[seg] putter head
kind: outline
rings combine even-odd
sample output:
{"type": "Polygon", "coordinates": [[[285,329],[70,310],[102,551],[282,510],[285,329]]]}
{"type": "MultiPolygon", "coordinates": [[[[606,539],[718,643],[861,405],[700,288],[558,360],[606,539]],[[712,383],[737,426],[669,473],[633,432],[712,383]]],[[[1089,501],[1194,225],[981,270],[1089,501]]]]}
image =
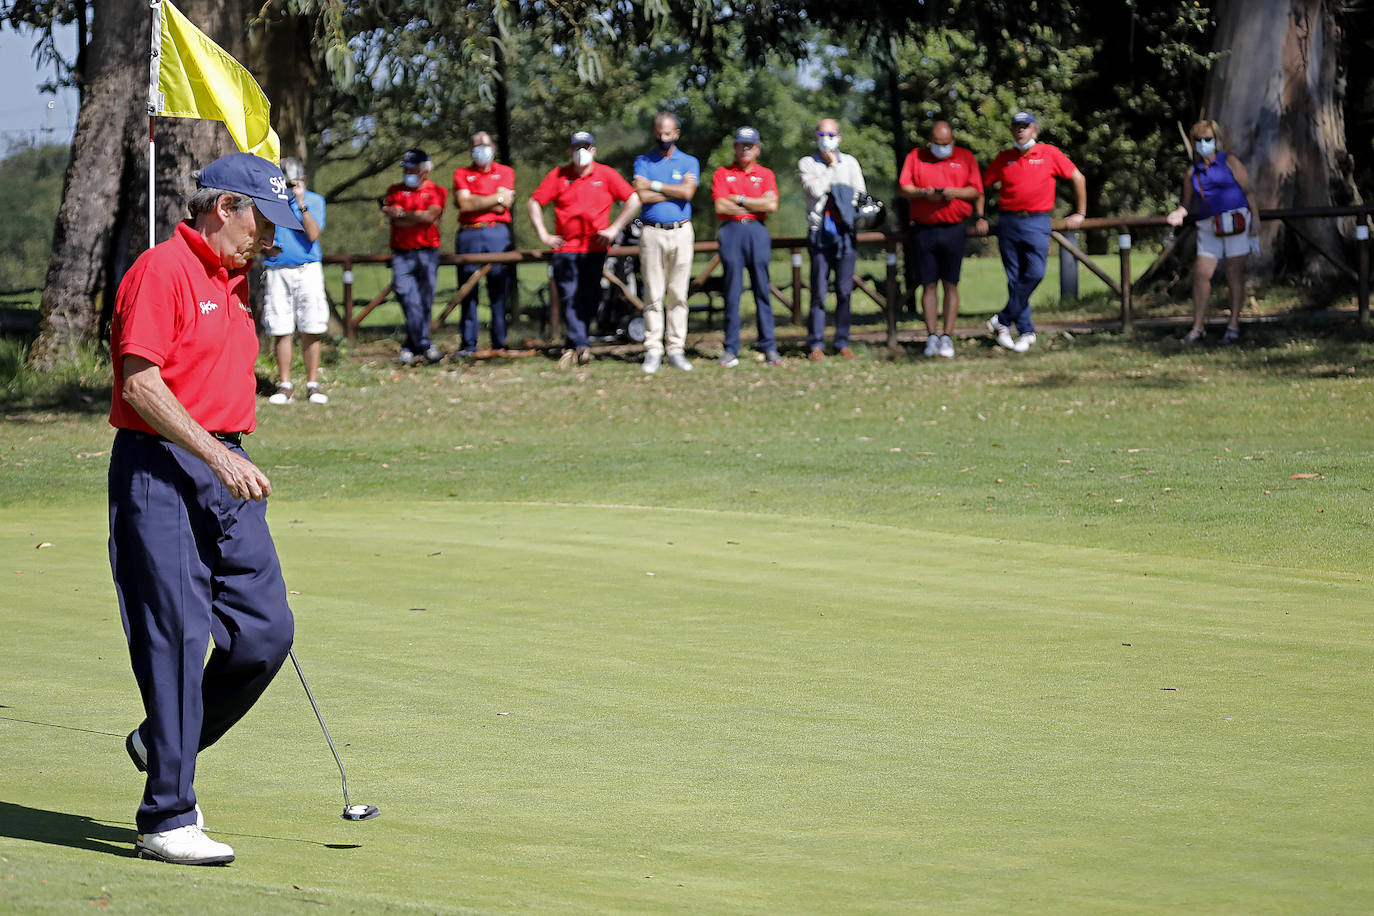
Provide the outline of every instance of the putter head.
{"type": "Polygon", "coordinates": [[[342,819],[353,821],[360,821],[372,819],[378,817],[380,812],[377,807],[369,805],[349,805],[344,810],[341,816],[342,819]]]}

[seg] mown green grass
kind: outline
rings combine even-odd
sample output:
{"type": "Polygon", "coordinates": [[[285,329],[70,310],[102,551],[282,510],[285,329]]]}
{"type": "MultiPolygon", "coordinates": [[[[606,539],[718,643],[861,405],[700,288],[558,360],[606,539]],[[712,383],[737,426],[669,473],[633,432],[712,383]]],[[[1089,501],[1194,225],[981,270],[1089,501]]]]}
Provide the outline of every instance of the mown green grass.
{"type": "Polygon", "coordinates": [[[0,727],[0,910],[297,911],[319,905],[360,911],[713,913],[1076,912],[1354,912],[1374,890],[1367,703],[1374,667],[1368,564],[1371,452],[1370,340],[1346,327],[1248,327],[1246,347],[1187,350],[1151,334],[1050,337],[1024,358],[966,341],[956,361],[891,360],[866,347],[855,360],[643,374],[630,353],[562,373],[543,357],[404,370],[360,346],[331,362],[329,406],[262,407],[251,450],[274,482],[271,516],[298,619],[298,651],[348,766],[353,800],[381,806],[382,818],[359,825],[338,820],[337,772],[289,668],[246,721],[204,757],[197,783],[212,831],[240,853],[230,869],[183,870],[127,858],[139,785],[121,743],[139,713],[105,561],[103,486],[110,436],[96,384],[67,405],[9,402],[0,432],[0,579],[7,659],[0,727]]]}

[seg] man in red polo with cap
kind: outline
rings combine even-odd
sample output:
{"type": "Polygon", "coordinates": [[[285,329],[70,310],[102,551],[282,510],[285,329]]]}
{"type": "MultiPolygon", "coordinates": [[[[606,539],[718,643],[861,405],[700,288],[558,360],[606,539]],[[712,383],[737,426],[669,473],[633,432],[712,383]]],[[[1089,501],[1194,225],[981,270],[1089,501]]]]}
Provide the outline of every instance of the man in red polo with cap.
{"type": "Polygon", "coordinates": [[[738,365],[741,326],[740,303],[745,271],[749,273],[755,306],[758,339],[756,345],[769,366],[782,366],[774,337],[775,326],[771,306],[771,284],[769,270],[771,259],[771,237],[764,224],[767,216],[778,209],[778,189],[775,174],[757,162],[762,144],[759,132],[753,126],[742,126],[736,131],[734,139],[735,162],[715,170],[712,181],[712,196],[720,226],[718,238],[724,285],[725,323],[724,351],[719,361],[721,367],[732,368],[738,365]]]}
{"type": "Polygon", "coordinates": [[[588,324],[596,312],[607,249],[640,210],[641,202],[633,187],[614,169],[595,161],[595,139],[589,131],[577,131],[571,136],[569,164],[550,170],[527,202],[527,212],[542,243],[553,249],[553,275],[567,328],[568,347],[559,361],[560,367],[588,364],[592,358],[589,346],[588,324]],[[554,203],[556,232],[552,234],[546,229],[543,206],[554,203]],[[615,222],[610,222],[610,209],[616,200],[623,203],[615,222]]]}
{"type": "Polygon", "coordinates": [[[1076,198],[1075,211],[1065,219],[1065,228],[1075,231],[1085,218],[1087,202],[1086,178],[1059,148],[1038,142],[1039,127],[1035,116],[1027,110],[1015,113],[1011,127],[1014,147],[995,156],[983,177],[986,189],[1000,184],[998,239],[1008,283],[1008,305],[987,323],[1000,347],[1024,353],[1035,343],[1035,331],[1030,312],[1030,296],[1045,276],[1057,177],[1071,180],[1076,198]],[[1015,328],[1020,336],[1013,341],[1009,329],[1015,328]]]}
{"type": "Polygon", "coordinates": [[[407,337],[397,359],[402,365],[411,365],[419,355],[432,364],[442,359],[442,352],[431,342],[430,331],[440,252],[440,222],[447,198],[446,190],[429,179],[434,163],[423,149],[415,148],[404,153],[402,160],[402,182],[389,187],[384,197],[382,211],[391,221],[390,244],[392,251],[393,289],[402,307],[407,337]]]}
{"type": "Polygon", "coordinates": [[[254,254],[272,245],[276,226],[298,231],[303,227],[290,207],[286,180],[278,166],[253,155],[240,153],[216,159],[198,174],[198,189],[188,201],[189,219],[177,225],[173,238],[140,255],[122,280],[115,303],[110,340],[114,378],[110,424],[116,427],[109,472],[109,551],[114,583],[146,718],[124,742],[134,765],[148,775],[137,815],[136,855],[177,864],[208,865],[233,861],[233,849],[206,836],[193,785],[198,753],[216,741],[252,707],[287,657],[295,630],[278,559],[265,519],[270,481],[245,453],[240,439],[255,429],[257,333],[248,302],[248,270],[254,254]]]}

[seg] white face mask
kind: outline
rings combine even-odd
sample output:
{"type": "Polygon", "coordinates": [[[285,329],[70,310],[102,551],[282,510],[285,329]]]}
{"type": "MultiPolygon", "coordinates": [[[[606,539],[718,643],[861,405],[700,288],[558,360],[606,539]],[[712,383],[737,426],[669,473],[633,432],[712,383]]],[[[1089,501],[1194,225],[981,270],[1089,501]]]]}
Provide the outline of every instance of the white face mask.
{"type": "Polygon", "coordinates": [[[406,173],[403,177],[403,182],[406,187],[411,188],[415,188],[419,186],[420,182],[420,177],[418,174],[410,173],[406,173]]]}
{"type": "Polygon", "coordinates": [[[1026,151],[1036,144],[1036,140],[1033,138],[1028,138],[1024,141],[1014,141],[1013,144],[1016,149],[1020,151],[1026,151]]]}
{"type": "Polygon", "coordinates": [[[494,148],[489,145],[481,145],[473,147],[472,154],[473,161],[479,165],[484,166],[492,162],[494,158],[494,148]]]}
{"type": "Polygon", "coordinates": [[[823,136],[818,138],[818,146],[821,151],[826,152],[833,152],[838,150],[840,145],[840,138],[837,136],[823,136]]]}
{"type": "Polygon", "coordinates": [[[573,158],[574,163],[579,167],[584,168],[592,162],[593,158],[591,150],[587,148],[579,148],[574,151],[573,158]]]}
{"type": "Polygon", "coordinates": [[[1204,157],[1212,155],[1216,150],[1216,143],[1214,138],[1210,139],[1200,139],[1195,142],[1195,148],[1198,155],[1204,157]]]}
{"type": "Polygon", "coordinates": [[[953,144],[938,145],[936,144],[929,144],[929,151],[938,159],[945,159],[952,155],[953,144]]]}

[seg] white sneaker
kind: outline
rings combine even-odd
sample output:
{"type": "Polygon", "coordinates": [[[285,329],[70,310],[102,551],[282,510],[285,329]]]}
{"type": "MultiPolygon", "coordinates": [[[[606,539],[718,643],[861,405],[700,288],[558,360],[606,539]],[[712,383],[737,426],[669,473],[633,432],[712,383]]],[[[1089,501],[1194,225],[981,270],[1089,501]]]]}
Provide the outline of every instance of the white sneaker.
{"type": "Polygon", "coordinates": [[[413,352],[407,348],[402,348],[399,353],[397,359],[398,363],[404,366],[410,366],[414,364],[415,360],[415,356],[413,352]]]}
{"type": "Polygon", "coordinates": [[[642,366],[642,371],[647,374],[654,374],[660,369],[662,358],[662,354],[658,352],[646,352],[642,366]]]}
{"type": "Polygon", "coordinates": [[[987,323],[990,332],[995,335],[997,344],[1008,350],[1015,350],[1015,344],[1007,327],[1002,324],[994,315],[987,323]]]}
{"type": "Polygon", "coordinates": [[[234,860],[234,851],[229,845],[212,840],[197,825],[191,824],[166,831],[138,835],[135,844],[136,856],[174,864],[193,865],[205,865],[228,864],[234,860]]]}
{"type": "Polygon", "coordinates": [[[327,404],[329,400],[328,396],[321,391],[319,383],[307,383],[308,400],[310,404],[322,405],[327,404]]]}
{"type": "Polygon", "coordinates": [[[1014,347],[1014,351],[1023,353],[1028,351],[1036,342],[1036,334],[1032,331],[1021,335],[1016,341],[1014,347]]]}
{"type": "Polygon", "coordinates": [[[680,352],[675,352],[667,355],[667,361],[669,365],[676,369],[683,371],[691,371],[693,367],[691,362],[687,360],[684,354],[680,352]]]}
{"type": "Polygon", "coordinates": [[[941,357],[951,359],[955,357],[955,349],[952,337],[951,335],[944,335],[939,338],[938,355],[941,357]]]}
{"type": "Polygon", "coordinates": [[[273,405],[284,405],[289,403],[291,399],[293,391],[293,385],[289,382],[279,382],[276,392],[269,397],[269,403],[273,405]]]}
{"type": "Polygon", "coordinates": [[[727,351],[719,358],[718,363],[722,368],[733,368],[739,366],[739,360],[736,354],[727,351]]]}
{"type": "Polygon", "coordinates": [[[924,356],[929,357],[936,357],[939,353],[940,335],[932,333],[928,335],[924,351],[924,356]]]}

